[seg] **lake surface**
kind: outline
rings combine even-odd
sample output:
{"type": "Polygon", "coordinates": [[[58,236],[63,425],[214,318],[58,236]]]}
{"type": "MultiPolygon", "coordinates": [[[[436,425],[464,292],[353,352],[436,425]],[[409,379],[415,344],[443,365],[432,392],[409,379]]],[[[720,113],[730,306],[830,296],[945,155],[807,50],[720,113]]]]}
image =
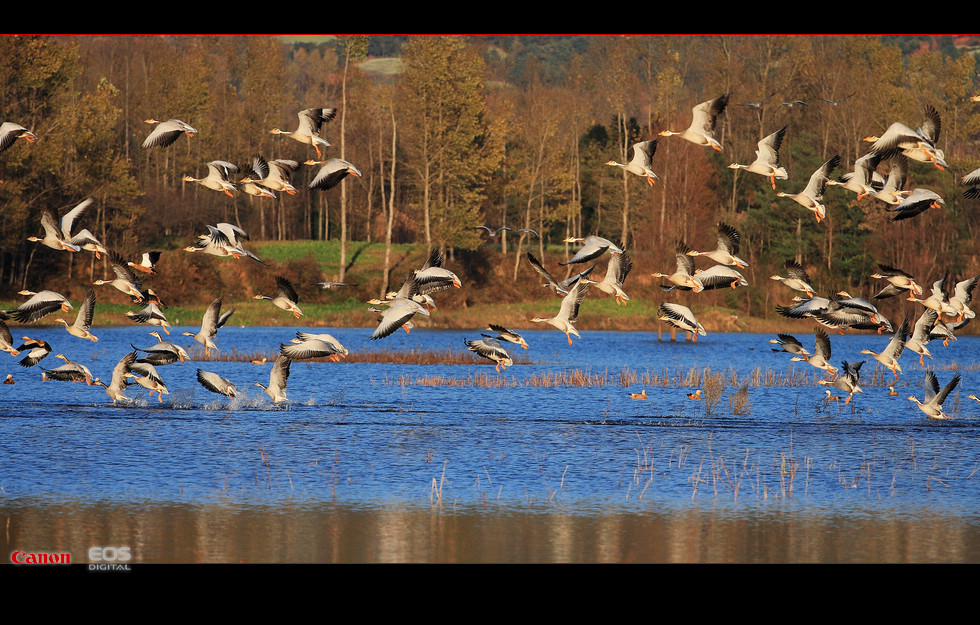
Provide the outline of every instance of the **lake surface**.
{"type": "MultiPolygon", "coordinates": [[[[531,350],[510,350],[532,361],[497,373],[491,365],[430,365],[294,362],[288,384],[289,405],[275,406],[254,382],[268,383],[270,364],[195,361],[158,368],[170,391],[161,404],[141,387],[130,386],[131,405],[112,405],[101,387],[40,380],[41,368],[62,364],[53,355],[29,370],[0,353],[16,384],[0,386],[0,551],[71,552],[73,562],[85,562],[91,546],[130,546],[133,562],[678,561],[980,561],[980,405],[965,396],[980,391],[980,339],[966,336],[947,346],[929,344],[935,359],[925,363],[944,384],[959,372],[964,378],[945,404],[953,421],[929,421],[907,397],[923,397],[924,370],[913,353],[902,354],[903,374],[889,396],[893,376],[860,349],[883,350],[889,336],[832,334],[833,362],[864,359],[861,393],[848,404],[825,401],[824,373],[770,349],[771,334],[710,334],[694,343],[649,333],[587,331],[571,348],[559,331],[525,331],[531,350]],[[244,395],[231,400],[206,391],[195,379],[198,366],[231,379],[244,395]],[[717,404],[688,399],[705,371],[716,374],[717,404]],[[559,375],[578,371],[589,385],[562,384],[559,375]],[[629,399],[646,388],[647,399],[629,399]]],[[[130,347],[155,343],[143,327],[97,328],[98,344],[76,339],[60,329],[17,326],[11,332],[43,339],[105,380],[130,347]]],[[[381,348],[395,351],[465,349],[462,340],[479,338],[479,332],[417,330],[370,342],[368,329],[313,329],[332,333],[353,352],[381,348]]],[[[217,335],[220,352],[274,352],[296,329],[225,327],[217,335]]],[[[188,348],[194,340],[181,336],[177,327],[169,339],[188,348]]],[[[795,334],[810,349],[812,330],[795,334]]]]}

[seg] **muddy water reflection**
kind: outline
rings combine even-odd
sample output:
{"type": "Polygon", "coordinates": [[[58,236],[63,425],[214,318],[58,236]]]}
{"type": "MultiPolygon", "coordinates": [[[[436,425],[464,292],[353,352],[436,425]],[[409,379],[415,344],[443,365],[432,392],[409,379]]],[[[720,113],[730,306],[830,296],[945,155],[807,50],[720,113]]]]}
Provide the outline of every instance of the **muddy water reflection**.
{"type": "Polygon", "coordinates": [[[91,505],[68,502],[3,508],[5,530],[0,545],[4,554],[16,549],[72,553],[72,562],[85,562],[90,546],[130,546],[134,562],[723,562],[980,561],[979,519],[924,511],[913,514],[818,514],[785,509],[758,511],[758,515],[733,514],[696,506],[680,512],[639,514],[619,511],[593,515],[559,510],[447,510],[398,504],[385,509],[325,505],[258,507],[215,504],[161,506],[91,505]]]}

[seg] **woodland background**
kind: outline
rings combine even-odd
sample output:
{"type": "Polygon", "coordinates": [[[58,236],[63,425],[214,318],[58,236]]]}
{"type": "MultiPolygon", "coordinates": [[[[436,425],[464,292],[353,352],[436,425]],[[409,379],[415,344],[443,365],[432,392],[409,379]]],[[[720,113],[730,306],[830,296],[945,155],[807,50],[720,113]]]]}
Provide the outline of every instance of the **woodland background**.
{"type": "MultiPolygon", "coordinates": [[[[0,157],[0,298],[11,300],[20,288],[65,290],[78,300],[89,282],[111,270],[91,254],[68,255],[26,241],[39,233],[41,208],[67,209],[90,195],[96,203],[80,221],[110,249],[134,260],[147,249],[167,250],[171,264],[160,293],[188,304],[206,304],[222,287],[217,263],[239,263],[242,281],[270,283],[271,268],[180,252],[211,224],[222,221],[238,224],[257,241],[320,241],[341,247],[336,266],[300,258],[274,268],[295,281],[342,279],[356,267],[354,242],[386,246],[414,243],[421,259],[431,247],[447,250],[453,270],[486,288],[468,293],[464,305],[545,297],[519,251],[531,251],[553,269],[566,258],[562,238],[597,234],[627,245],[635,264],[625,290],[664,299],[649,272],[673,272],[675,242],[713,250],[717,221],[732,223],[740,232],[750,289],[700,294],[701,300],[740,315],[774,318],[773,304],[789,302],[785,287],[768,279],[789,257],[803,262],[822,296],[844,288],[866,297],[882,286],[869,278],[879,262],[903,268],[927,286],[947,273],[960,278],[979,273],[977,200],[963,198],[959,177],[980,166],[980,106],[968,99],[980,90],[975,54],[980,38],[943,36],[342,36],[307,41],[271,36],[2,36],[0,40],[0,121],[16,121],[39,136],[34,145],[19,140],[0,157]],[[776,190],[798,192],[819,165],[838,152],[843,157],[839,177],[869,148],[862,138],[883,132],[893,121],[919,126],[929,104],[942,114],[941,147],[951,170],[912,161],[908,188],[926,187],[946,198],[946,208],[894,223],[881,202],[832,187],[825,193],[828,215],[822,224],[790,199],[777,199],[767,179],[726,168],[731,162],[750,163],[760,138],[788,125],[780,156],[790,175],[776,190]],[[324,193],[304,188],[317,169],[303,165],[292,180],[300,193],[272,200],[240,194],[231,198],[180,178],[205,175],[208,160],[248,163],[253,154],[304,161],[315,156],[311,147],[268,133],[272,128],[295,130],[300,109],[338,106],[339,114],[321,133],[333,145],[326,153],[353,162],[364,175],[324,193]],[[723,154],[674,138],[661,138],[652,166],[662,180],[653,187],[605,162],[624,159],[631,143],[689,126],[692,106],[730,91],[731,101],[717,128],[723,154]],[[151,119],[181,118],[200,132],[165,149],[140,149],[151,119]],[[543,239],[519,239],[512,232],[488,245],[473,228],[478,225],[534,228],[543,239]],[[798,99],[808,105],[780,106],[798,99]]],[[[384,271],[361,285],[361,301],[400,281],[402,268],[386,253],[384,271]]]]}

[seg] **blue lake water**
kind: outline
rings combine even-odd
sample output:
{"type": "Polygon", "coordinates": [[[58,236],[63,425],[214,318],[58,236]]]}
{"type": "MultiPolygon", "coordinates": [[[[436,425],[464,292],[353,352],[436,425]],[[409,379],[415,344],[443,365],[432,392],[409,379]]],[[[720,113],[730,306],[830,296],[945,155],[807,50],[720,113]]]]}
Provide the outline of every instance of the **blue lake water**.
{"type": "MultiPolygon", "coordinates": [[[[965,336],[947,346],[930,344],[935,359],[925,363],[944,384],[958,372],[964,379],[945,404],[952,421],[929,421],[907,397],[923,397],[923,371],[915,354],[905,352],[895,397],[887,393],[892,376],[859,350],[882,350],[889,338],[870,334],[832,335],[833,360],[867,360],[861,373],[865,390],[848,405],[824,401],[823,372],[770,350],[769,334],[713,334],[693,342],[658,340],[656,333],[588,332],[570,348],[561,332],[522,331],[529,344],[530,365],[515,365],[498,374],[491,365],[426,365],[294,362],[288,384],[289,405],[276,407],[254,382],[268,383],[269,367],[242,362],[187,362],[158,368],[170,391],[161,404],[136,385],[127,390],[134,403],[112,406],[102,387],[40,380],[40,367],[25,369],[4,353],[2,374],[13,373],[16,384],[0,386],[0,512],[12,513],[65,504],[96,509],[142,506],[222,506],[258,510],[277,506],[301,511],[337,505],[353,511],[384,511],[405,506],[494,516],[519,511],[545,515],[690,514],[705,510],[742,520],[772,514],[832,515],[849,523],[869,517],[920,518],[924,514],[956,519],[973,533],[980,513],[980,405],[965,396],[980,390],[980,339],[965,336]],[[694,388],[676,382],[703,368],[725,373],[725,387],[715,408],[686,397],[694,388]],[[576,369],[607,378],[604,386],[531,386],[530,377],[576,369]],[[236,382],[243,395],[231,400],[208,392],[195,380],[198,366],[236,382]],[[514,382],[508,387],[425,385],[413,382],[429,375],[470,379],[478,373],[514,382]],[[796,384],[766,386],[748,377],[758,368],[797,380],[796,384]],[[745,384],[748,408],[734,415],[731,396],[745,384]],[[671,378],[667,386],[643,386],[644,374],[671,378]],[[619,380],[621,370],[636,372],[638,380],[626,387],[619,380]],[[647,400],[628,398],[646,388],[647,400]]],[[[106,380],[131,344],[144,348],[156,341],[141,327],[97,328],[98,344],[79,340],[58,329],[16,327],[13,333],[44,339],[106,380]]],[[[479,338],[479,332],[415,330],[372,343],[367,329],[326,329],[352,350],[465,350],[462,340],[479,338]]],[[[225,327],[216,339],[221,350],[271,353],[295,335],[295,329],[225,327]]],[[[194,341],[177,327],[168,339],[190,348],[194,341]]],[[[802,344],[812,348],[812,333],[798,332],[802,344]]],[[[40,365],[52,368],[62,363],[51,355],[40,365]]]]}

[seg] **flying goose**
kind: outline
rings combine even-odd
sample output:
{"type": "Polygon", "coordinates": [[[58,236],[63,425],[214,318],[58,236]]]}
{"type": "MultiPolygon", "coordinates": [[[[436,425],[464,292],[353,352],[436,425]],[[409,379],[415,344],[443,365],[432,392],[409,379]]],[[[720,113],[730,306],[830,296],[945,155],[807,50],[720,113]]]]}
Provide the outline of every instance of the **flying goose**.
{"type": "Polygon", "coordinates": [[[830,340],[826,332],[818,328],[815,331],[815,346],[813,352],[809,357],[795,356],[790,359],[792,361],[804,361],[812,366],[826,371],[832,375],[836,375],[838,369],[830,364],[830,360],[832,352],[830,340]]]}
{"type": "Polygon", "coordinates": [[[901,293],[904,291],[909,291],[910,298],[922,294],[922,287],[917,284],[913,276],[900,269],[895,268],[879,263],[879,271],[870,275],[871,278],[878,279],[885,279],[890,283],[877,294],[872,297],[872,299],[885,299],[901,293]]]}
{"type": "Polygon", "coordinates": [[[940,209],[945,206],[945,202],[942,197],[933,191],[921,188],[916,188],[899,204],[886,209],[887,211],[895,213],[893,221],[903,220],[916,216],[930,208],[940,209]]]}
{"type": "Polygon", "coordinates": [[[699,323],[691,310],[687,307],[679,304],[662,302],[659,307],[658,314],[659,319],[687,332],[691,333],[693,342],[697,342],[698,335],[705,336],[706,332],[702,324],[699,323]]]}
{"type": "Polygon", "coordinates": [[[257,300],[268,300],[276,306],[293,314],[297,319],[301,317],[303,313],[297,305],[298,300],[298,296],[292,284],[285,278],[281,276],[275,276],[277,288],[277,296],[273,297],[258,294],[253,297],[257,300]]]}
{"type": "Polygon", "coordinates": [[[162,366],[179,361],[182,363],[190,359],[188,353],[180,346],[168,341],[164,341],[158,331],[154,331],[149,334],[157,338],[158,343],[147,348],[138,348],[132,346],[134,350],[145,352],[149,355],[139,360],[139,362],[144,362],[158,366],[162,366]]]}
{"type": "Polygon", "coordinates": [[[801,342],[792,335],[780,333],[776,339],[770,339],[770,343],[779,345],[780,349],[771,348],[773,352],[783,352],[802,357],[804,360],[810,357],[810,352],[803,347],[801,342]]]}
{"type": "Polygon", "coordinates": [[[85,298],[80,306],[74,323],[70,325],[64,319],[60,318],[55,319],[56,322],[63,323],[70,334],[74,336],[96,342],[100,340],[90,332],[92,325],[96,296],[93,288],[88,288],[85,298]]]}
{"type": "Polygon", "coordinates": [[[716,249],[708,252],[699,252],[691,250],[687,252],[688,255],[696,257],[703,256],[723,265],[736,266],[740,268],[747,268],[748,266],[746,262],[738,257],[740,242],[740,234],[735,228],[723,222],[719,222],[717,226],[718,235],[716,249]]]}
{"type": "Polygon", "coordinates": [[[162,403],[162,395],[170,393],[156,369],[153,365],[148,363],[134,362],[129,367],[129,371],[124,375],[128,378],[131,378],[140,385],[149,390],[148,397],[152,398],[152,393],[157,392],[158,396],[158,401],[162,403]]]}
{"type": "Polygon", "coordinates": [[[879,362],[893,373],[897,382],[902,369],[898,360],[905,348],[907,338],[909,331],[909,326],[910,320],[907,314],[901,325],[894,333],[886,347],[880,354],[868,349],[861,350],[861,354],[867,354],[872,356],[879,362]]]}
{"type": "Polygon", "coordinates": [[[559,296],[567,295],[569,288],[582,278],[587,278],[595,267],[595,265],[580,273],[574,275],[563,281],[557,281],[529,251],[526,255],[528,262],[537,273],[547,281],[540,286],[549,288],[559,296]]]}
{"type": "Polygon", "coordinates": [[[680,133],[667,130],[660,132],[660,136],[670,136],[679,134],[682,138],[702,146],[708,146],[718,151],[723,151],[722,145],[714,138],[717,117],[723,113],[728,103],[731,92],[730,92],[699,104],[692,109],[692,122],[688,129],[680,133]]]}
{"type": "Polygon", "coordinates": [[[304,164],[312,166],[321,166],[313,180],[308,185],[310,189],[323,190],[328,190],[336,186],[345,178],[349,175],[360,177],[362,176],[361,172],[351,163],[345,160],[337,158],[333,158],[326,160],[310,160],[304,161],[304,164]]]}
{"type": "Polygon", "coordinates": [[[759,141],[755,161],[748,165],[733,163],[728,166],[732,169],[743,169],[769,178],[773,189],[775,189],[775,178],[783,180],[788,178],[787,170],[779,165],[778,153],[787,128],[783,127],[759,141]]]}
{"type": "Polygon", "coordinates": [[[238,393],[237,387],[227,379],[213,372],[206,371],[199,368],[196,371],[197,375],[197,379],[203,387],[215,393],[228,396],[230,398],[235,397],[238,393]]]}
{"type": "Polygon", "coordinates": [[[563,240],[564,243],[583,243],[583,247],[567,262],[558,264],[562,266],[566,266],[571,264],[584,263],[599,257],[607,250],[612,254],[622,254],[624,251],[607,239],[595,235],[591,235],[585,238],[570,237],[563,240]]]}
{"type": "Polygon", "coordinates": [[[389,307],[383,313],[381,321],[369,338],[375,340],[387,337],[411,320],[417,313],[430,317],[430,312],[426,307],[411,299],[399,297],[391,300],[371,300],[367,303],[378,305],[385,305],[389,307]]]}
{"type": "Polygon", "coordinates": [[[268,387],[259,382],[254,383],[254,385],[263,389],[272,399],[275,404],[288,401],[286,394],[286,388],[288,379],[290,372],[291,359],[284,355],[280,355],[276,360],[273,365],[270,372],[270,377],[268,387]]]}
{"type": "Polygon", "coordinates": [[[610,256],[605,276],[603,280],[598,282],[593,282],[597,289],[605,293],[612,295],[616,298],[617,305],[626,305],[630,298],[624,291],[622,287],[632,267],[632,259],[624,252],[623,254],[610,256]]]}
{"type": "Polygon", "coordinates": [[[783,263],[789,277],[784,277],[777,275],[772,275],[770,279],[780,281],[786,286],[794,290],[803,291],[811,298],[815,295],[815,291],[810,284],[810,279],[807,273],[801,264],[791,259],[787,259],[783,263]]]}
{"type": "Polygon", "coordinates": [[[846,173],[836,180],[832,179],[827,180],[827,185],[838,186],[856,193],[858,201],[866,196],[876,193],[874,178],[875,171],[881,161],[892,153],[869,152],[855,161],[851,172],[846,173]]]}
{"type": "Polygon", "coordinates": [[[143,252],[140,263],[129,262],[128,260],[127,265],[132,269],[139,272],[154,275],[158,272],[155,271],[155,266],[162,254],[160,251],[143,252]]]}
{"type": "Polygon", "coordinates": [[[142,148],[158,147],[166,147],[174,143],[182,133],[192,138],[198,131],[181,120],[173,119],[165,121],[161,121],[153,119],[148,119],[144,121],[149,124],[157,124],[153,131],[147,137],[142,144],[142,148]]]}
{"type": "Polygon", "coordinates": [[[124,314],[136,323],[160,326],[168,336],[172,327],[159,307],[155,302],[150,301],[145,308],[138,312],[128,311],[124,314]]]}
{"type": "Polygon", "coordinates": [[[580,306],[588,291],[589,287],[592,283],[587,280],[580,280],[570,287],[567,294],[563,299],[558,314],[551,318],[533,317],[531,321],[537,323],[548,323],[567,335],[569,345],[572,345],[571,335],[582,338],[573,324],[577,322],[577,318],[580,306]]]}
{"type": "Polygon", "coordinates": [[[18,294],[32,296],[28,300],[15,309],[0,311],[0,319],[10,317],[22,323],[34,323],[48,314],[60,309],[64,312],[69,312],[73,307],[65,296],[50,290],[44,290],[37,292],[22,290],[18,294]]]}
{"type": "Polygon", "coordinates": [[[13,347],[13,337],[8,327],[4,321],[0,319],[0,350],[10,353],[11,355],[15,357],[19,355],[19,351],[13,347]]]}
{"type": "Polygon", "coordinates": [[[130,352],[119,361],[114,368],[108,385],[97,377],[92,382],[93,385],[99,385],[104,387],[113,404],[115,404],[120,401],[127,402],[132,400],[124,394],[127,384],[127,379],[126,375],[135,361],[137,356],[136,352],[130,352]]]}
{"type": "Polygon", "coordinates": [[[908,157],[921,162],[932,162],[937,168],[942,170],[946,168],[943,151],[935,147],[941,130],[941,121],[939,113],[931,106],[927,106],[925,113],[926,119],[922,127],[915,130],[899,122],[893,123],[882,136],[868,136],[864,140],[873,144],[871,150],[877,152],[884,152],[897,148],[901,150],[908,157]]]}
{"type": "Polygon", "coordinates": [[[821,202],[832,171],[839,166],[841,158],[839,153],[827,161],[812,174],[806,187],[801,192],[794,194],[779,192],[775,193],[777,197],[789,197],[805,208],[813,212],[818,223],[826,217],[826,208],[821,202]]]}
{"type": "Polygon", "coordinates": [[[85,366],[77,362],[70,360],[62,354],[58,354],[54,357],[64,360],[65,364],[50,370],[43,369],[42,380],[46,381],[50,380],[74,382],[84,382],[88,385],[92,385],[94,377],[89,369],[85,366]]]}
{"type": "Polygon", "coordinates": [[[914,395],[909,396],[907,399],[916,403],[921,411],[926,414],[929,419],[944,420],[951,418],[942,410],[942,405],[951,391],[955,389],[961,378],[960,373],[953,377],[947,385],[940,390],[938,379],[932,371],[927,371],[924,380],[924,387],[925,391],[924,402],[920,402],[914,395]]]}
{"type": "Polygon", "coordinates": [[[111,267],[116,277],[112,280],[96,280],[93,285],[110,285],[121,292],[131,296],[138,302],[143,302],[143,296],[141,290],[141,282],[121,257],[113,253],[110,257],[111,267]]]}
{"type": "Polygon", "coordinates": [[[632,154],[632,158],[626,163],[619,163],[614,160],[609,160],[606,164],[610,166],[617,166],[621,168],[626,172],[646,178],[648,184],[652,187],[659,178],[653,171],[651,167],[653,157],[657,147],[657,140],[635,143],[631,148],[632,154]]]}
{"type": "Polygon", "coordinates": [[[235,312],[234,308],[223,314],[220,311],[222,303],[222,299],[218,298],[209,305],[202,319],[201,327],[198,333],[184,332],[183,335],[192,337],[205,348],[205,354],[208,358],[212,349],[218,350],[212,339],[217,334],[217,330],[225,324],[230,316],[235,312]]]}
{"type": "Polygon", "coordinates": [[[0,125],[0,153],[9,148],[18,138],[22,138],[31,143],[36,142],[36,135],[17,123],[8,121],[0,125]]]}
{"type": "Polygon", "coordinates": [[[513,365],[513,360],[497,339],[490,338],[472,341],[464,339],[464,343],[468,350],[490,360],[496,364],[496,371],[499,373],[501,369],[513,365]]]}
{"type": "Polygon", "coordinates": [[[695,273],[695,267],[693,257],[688,253],[692,250],[682,241],[678,241],[675,246],[676,271],[669,275],[658,272],[650,274],[653,277],[664,278],[676,286],[662,287],[665,291],[669,291],[675,288],[682,290],[693,290],[696,294],[704,290],[704,286],[695,273]]]}
{"type": "Polygon", "coordinates": [[[186,182],[196,182],[207,188],[225,193],[230,197],[234,197],[235,185],[229,179],[230,173],[237,173],[239,170],[238,166],[225,161],[216,160],[208,163],[208,175],[203,178],[197,178],[187,175],[183,176],[182,180],[186,182]]]}
{"type": "Polygon", "coordinates": [[[270,130],[271,134],[286,136],[304,144],[311,145],[315,148],[318,159],[322,158],[321,147],[325,148],[330,147],[331,144],[319,136],[323,124],[336,118],[337,108],[309,108],[298,112],[299,126],[294,132],[286,132],[277,128],[270,130]]]}
{"type": "Polygon", "coordinates": [[[496,338],[485,334],[482,335],[487,338],[493,338],[497,340],[501,340],[519,345],[526,350],[529,348],[527,343],[521,335],[497,324],[489,324],[487,329],[497,333],[496,338]]]}
{"type": "Polygon", "coordinates": [[[92,198],[87,198],[66,213],[59,221],[55,209],[47,208],[42,211],[41,224],[45,232],[44,238],[34,236],[28,237],[27,241],[38,242],[52,249],[76,252],[81,251],[83,243],[89,250],[95,251],[99,258],[101,253],[105,253],[105,249],[87,229],[81,231],[76,235],[72,235],[74,221],[80,217],[94,201],[92,198]]]}
{"type": "MultiPolygon", "coordinates": [[[[845,405],[849,403],[855,393],[863,393],[863,389],[859,386],[859,372],[865,361],[858,361],[852,362],[844,361],[842,363],[844,370],[843,374],[834,378],[833,380],[817,380],[818,384],[826,386],[833,386],[842,390],[848,394],[844,402],[845,405]]],[[[828,400],[835,399],[840,399],[831,396],[828,389],[828,400]]]]}
{"type": "Polygon", "coordinates": [[[349,354],[349,350],[342,345],[336,338],[329,334],[323,333],[318,334],[302,332],[297,332],[296,338],[290,340],[293,345],[282,344],[280,348],[281,354],[293,360],[302,360],[323,357],[328,357],[336,363],[349,354]]]}

